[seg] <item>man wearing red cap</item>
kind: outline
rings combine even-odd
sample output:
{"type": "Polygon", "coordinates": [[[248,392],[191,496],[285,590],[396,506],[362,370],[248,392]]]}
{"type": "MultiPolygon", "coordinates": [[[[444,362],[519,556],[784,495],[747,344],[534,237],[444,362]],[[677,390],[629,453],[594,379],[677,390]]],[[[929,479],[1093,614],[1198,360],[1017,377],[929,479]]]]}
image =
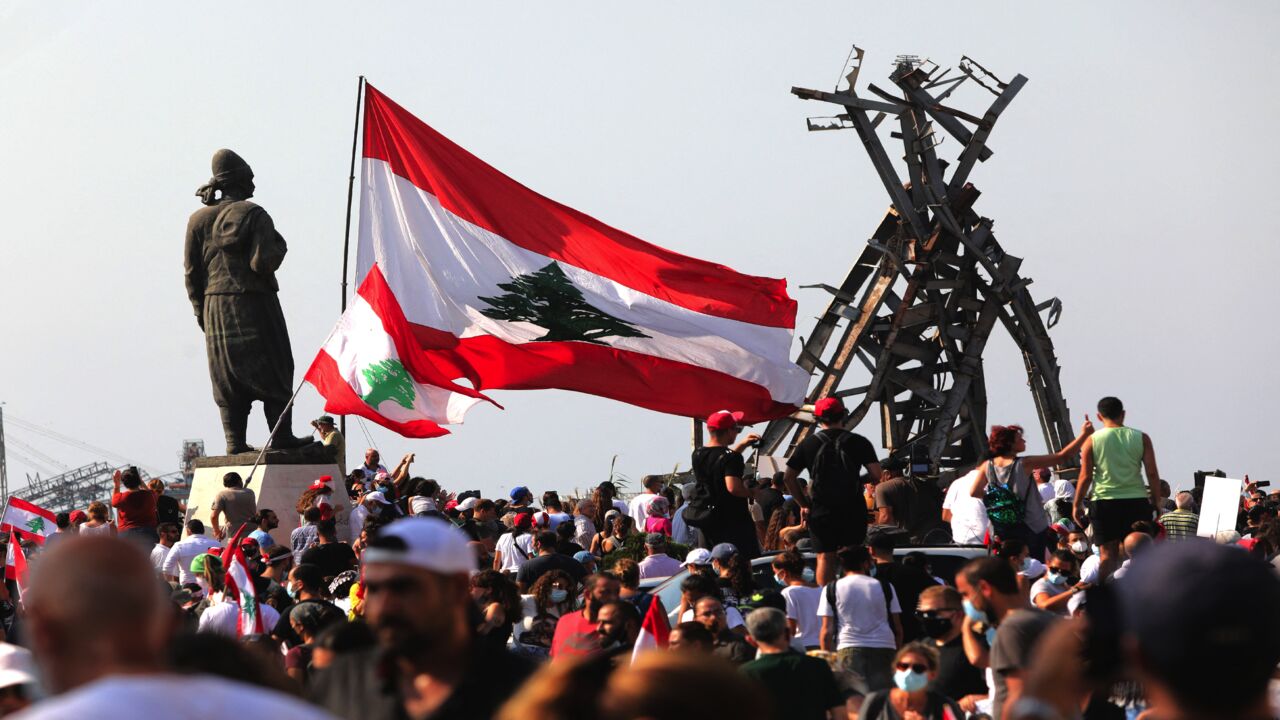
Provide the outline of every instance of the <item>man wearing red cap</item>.
{"type": "Polygon", "coordinates": [[[835,579],[835,552],[843,547],[862,544],[866,535],[866,509],[863,499],[863,484],[859,475],[864,466],[874,482],[879,480],[881,471],[874,445],[865,438],[842,428],[848,413],[840,398],[828,397],[816,401],[813,413],[821,429],[806,436],[788,459],[784,481],[806,516],[814,550],[817,554],[816,580],[820,586],[835,579]],[[811,496],[797,481],[800,471],[809,471],[811,496]]]}
{"type": "Polygon", "coordinates": [[[706,420],[709,436],[708,444],[693,451],[692,465],[696,481],[703,489],[702,493],[711,509],[710,517],[700,526],[709,545],[731,543],[748,559],[760,555],[755,526],[747,504],[754,491],[747,487],[743,478],[745,471],[744,450],[759,439],[759,434],[749,434],[740,442],[734,444],[740,431],[744,413],[724,410],[712,414],[706,420]]]}

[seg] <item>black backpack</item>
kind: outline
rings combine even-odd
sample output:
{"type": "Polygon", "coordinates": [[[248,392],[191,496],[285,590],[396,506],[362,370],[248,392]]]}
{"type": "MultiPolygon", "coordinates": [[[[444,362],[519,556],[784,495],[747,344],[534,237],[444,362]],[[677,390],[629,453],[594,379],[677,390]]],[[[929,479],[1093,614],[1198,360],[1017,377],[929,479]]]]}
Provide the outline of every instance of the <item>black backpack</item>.
{"type": "MultiPolygon", "coordinates": [[[[837,579],[827,583],[824,589],[826,595],[826,599],[835,620],[836,632],[839,633],[840,623],[840,618],[836,601],[836,587],[837,579]]],[[[892,625],[892,613],[891,609],[893,593],[889,582],[872,577],[872,579],[877,581],[881,587],[884,597],[886,609],[886,620],[892,625]]]]}
{"type": "Polygon", "coordinates": [[[815,503],[827,506],[838,506],[858,499],[856,491],[861,492],[860,473],[860,464],[850,456],[846,448],[847,440],[853,436],[849,432],[841,430],[833,433],[818,431],[814,434],[820,444],[809,469],[811,492],[815,503]]]}
{"type": "Polygon", "coordinates": [[[691,527],[703,529],[709,524],[715,512],[716,507],[715,496],[710,485],[712,479],[702,477],[695,471],[695,483],[692,495],[687,501],[683,516],[685,523],[691,527]]]}

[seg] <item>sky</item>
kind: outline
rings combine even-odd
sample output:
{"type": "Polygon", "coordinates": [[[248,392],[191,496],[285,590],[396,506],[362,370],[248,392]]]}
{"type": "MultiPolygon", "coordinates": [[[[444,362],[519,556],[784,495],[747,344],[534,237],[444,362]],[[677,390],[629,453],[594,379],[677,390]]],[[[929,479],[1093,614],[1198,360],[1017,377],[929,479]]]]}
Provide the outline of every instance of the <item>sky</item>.
{"type": "MultiPolygon", "coordinates": [[[[887,198],[853,131],[807,133],[804,118],[833,112],[790,95],[791,86],[832,89],[852,43],[866,49],[862,79],[885,86],[894,56],[913,53],[949,67],[968,54],[1006,80],[1019,72],[1030,78],[990,138],[995,154],[971,176],[1006,251],[1022,258],[1037,302],[1059,296],[1065,312],[1052,332],[1075,425],[1102,395],[1119,395],[1129,408],[1129,423],[1152,435],[1163,477],[1188,487],[1194,469],[1221,468],[1233,477],[1270,478],[1280,381],[1272,368],[1280,343],[1271,325],[1280,208],[1268,179],[1280,156],[1266,122],[1280,110],[1280,94],[1272,80],[1280,5],[1264,2],[1078,2],[1067,12],[1043,3],[544,2],[540,3],[127,3],[10,1],[0,5],[0,185],[5,220],[0,242],[0,401],[9,422],[11,489],[31,473],[126,457],[154,474],[175,470],[181,441],[198,437],[219,453],[223,436],[208,381],[203,341],[182,287],[182,236],[214,150],[230,146],[254,166],[258,202],[268,209],[291,249],[278,276],[299,379],[339,314],[343,230],[356,83],[359,75],[466,149],[541,193],[659,245],[753,274],[786,278],[799,306],[796,347],[829,297],[798,285],[839,282],[885,211],[887,198]],[[112,453],[52,442],[17,423],[32,423],[112,453]]],[[[416,472],[452,488],[498,494],[517,484],[566,491],[593,486],[615,470],[629,478],[689,465],[690,421],[572,392],[497,392],[505,411],[480,406],[445,439],[409,440],[369,424],[349,423],[350,460],[372,441],[390,462],[414,451],[416,472]]],[[[1036,424],[1017,347],[998,326],[985,353],[990,422],[1036,424]]],[[[295,430],[322,412],[320,397],[307,385],[298,397],[295,430]]],[[[991,96],[958,93],[952,104],[981,111],[991,96]]],[[[249,441],[265,439],[265,420],[255,407],[249,441]]],[[[1030,451],[1044,450],[1038,432],[1030,432],[1030,451]]],[[[845,385],[866,381],[855,368],[845,385]]]]}

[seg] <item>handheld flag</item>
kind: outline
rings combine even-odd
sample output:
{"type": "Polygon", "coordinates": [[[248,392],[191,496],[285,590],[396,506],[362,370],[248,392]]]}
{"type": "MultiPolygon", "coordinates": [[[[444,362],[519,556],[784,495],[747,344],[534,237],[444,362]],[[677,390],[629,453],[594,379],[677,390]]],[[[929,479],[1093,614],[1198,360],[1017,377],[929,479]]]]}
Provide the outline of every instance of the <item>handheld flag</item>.
{"type": "Polygon", "coordinates": [[[237,636],[264,634],[265,624],[258,607],[255,587],[239,542],[247,526],[242,524],[221,554],[225,572],[225,594],[237,600],[239,607],[239,620],[237,626],[237,636]]]}
{"type": "Polygon", "coordinates": [[[670,632],[670,626],[667,614],[659,598],[654,596],[642,621],[641,628],[635,642],[632,657],[632,663],[644,651],[655,649],[667,649],[670,632]]]}
{"type": "Polygon", "coordinates": [[[54,513],[21,498],[10,497],[0,521],[0,532],[15,532],[23,538],[40,544],[44,543],[46,538],[56,532],[56,517],[54,513]]]}
{"type": "Polygon", "coordinates": [[[5,568],[5,579],[14,581],[18,591],[19,601],[25,594],[28,574],[25,553],[20,545],[18,533],[11,531],[6,553],[5,568]]]}

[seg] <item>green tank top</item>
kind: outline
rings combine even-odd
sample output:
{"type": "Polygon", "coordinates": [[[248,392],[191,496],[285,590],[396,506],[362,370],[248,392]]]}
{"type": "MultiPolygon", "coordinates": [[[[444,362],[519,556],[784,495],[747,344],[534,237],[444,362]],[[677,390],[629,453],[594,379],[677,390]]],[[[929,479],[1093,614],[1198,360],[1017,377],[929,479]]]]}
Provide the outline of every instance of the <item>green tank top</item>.
{"type": "Polygon", "coordinates": [[[1143,433],[1139,430],[1128,427],[1104,428],[1093,433],[1092,438],[1093,475],[1092,494],[1094,499],[1109,500],[1144,498],[1149,496],[1142,474],[1142,461],[1144,453],[1143,433]]]}

